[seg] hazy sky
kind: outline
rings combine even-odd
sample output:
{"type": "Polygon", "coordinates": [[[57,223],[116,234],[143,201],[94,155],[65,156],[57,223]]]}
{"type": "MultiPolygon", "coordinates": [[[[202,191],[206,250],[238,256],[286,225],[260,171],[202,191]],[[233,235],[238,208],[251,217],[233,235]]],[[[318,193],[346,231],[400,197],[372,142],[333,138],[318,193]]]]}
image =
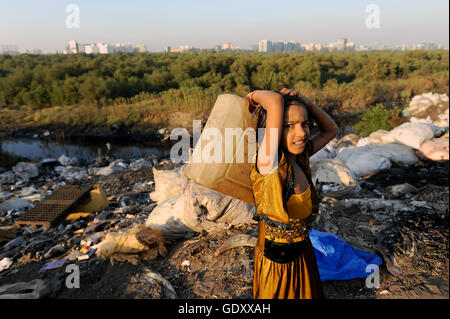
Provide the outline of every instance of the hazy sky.
{"type": "Polygon", "coordinates": [[[287,0],[283,1],[251,0],[126,0],[16,0],[12,1],[0,0],[0,44],[17,45],[19,49],[41,49],[49,52],[62,51],[69,40],[74,39],[81,43],[95,42],[145,44],[150,51],[163,51],[167,45],[174,47],[187,44],[202,48],[210,48],[215,45],[229,42],[246,50],[262,39],[277,40],[293,40],[303,43],[327,43],[336,41],[340,37],[345,37],[357,44],[370,44],[376,42],[389,45],[428,42],[442,43],[448,49],[449,41],[449,0],[345,0],[341,1],[331,0],[287,0]],[[70,13],[66,13],[66,6],[73,3],[79,7],[80,28],[66,28],[66,20],[70,13]],[[365,21],[371,13],[365,12],[368,4],[375,4],[379,7],[380,28],[367,28],[365,21]]]}

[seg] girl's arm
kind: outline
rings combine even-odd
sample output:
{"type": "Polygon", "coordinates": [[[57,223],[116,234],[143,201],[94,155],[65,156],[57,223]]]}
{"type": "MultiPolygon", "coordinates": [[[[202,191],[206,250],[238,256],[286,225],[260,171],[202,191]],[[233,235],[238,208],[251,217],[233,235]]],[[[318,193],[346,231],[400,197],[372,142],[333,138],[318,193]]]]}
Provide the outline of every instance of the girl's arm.
{"type": "Polygon", "coordinates": [[[297,95],[301,99],[303,103],[308,109],[310,116],[314,118],[320,128],[320,132],[310,139],[313,145],[313,149],[311,155],[317,152],[325,146],[339,133],[339,129],[337,125],[329,115],[309,99],[299,93],[292,90],[287,89],[283,89],[279,92],[286,94],[297,95]]]}
{"type": "Polygon", "coordinates": [[[282,96],[276,92],[265,90],[256,90],[247,95],[248,100],[260,105],[267,111],[266,124],[266,130],[262,141],[259,147],[257,161],[256,165],[261,175],[266,175],[270,173],[273,168],[277,166],[280,159],[278,159],[278,149],[281,138],[283,126],[284,106],[282,96]]]}

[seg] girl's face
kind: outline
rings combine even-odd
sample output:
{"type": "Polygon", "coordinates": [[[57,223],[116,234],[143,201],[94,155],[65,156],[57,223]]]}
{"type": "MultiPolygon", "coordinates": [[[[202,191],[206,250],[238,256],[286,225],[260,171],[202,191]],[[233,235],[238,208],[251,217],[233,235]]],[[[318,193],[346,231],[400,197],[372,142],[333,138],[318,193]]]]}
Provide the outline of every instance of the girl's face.
{"type": "Polygon", "coordinates": [[[307,112],[304,106],[297,104],[290,104],[287,109],[284,113],[284,117],[282,139],[282,143],[284,150],[295,155],[302,153],[305,149],[306,143],[310,136],[309,121],[307,112]]]}

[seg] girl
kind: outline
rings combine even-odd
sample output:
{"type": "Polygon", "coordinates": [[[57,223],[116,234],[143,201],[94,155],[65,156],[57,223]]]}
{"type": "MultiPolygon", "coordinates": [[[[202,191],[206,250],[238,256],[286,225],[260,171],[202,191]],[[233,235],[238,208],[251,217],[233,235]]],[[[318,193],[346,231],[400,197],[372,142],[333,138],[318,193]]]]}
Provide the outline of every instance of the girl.
{"type": "Polygon", "coordinates": [[[322,110],[311,101],[293,90],[284,89],[279,93],[263,90],[254,91],[248,94],[249,110],[257,116],[259,128],[266,128],[264,138],[258,142],[259,148],[251,164],[250,178],[257,211],[259,217],[258,230],[258,241],[255,251],[255,260],[253,292],[254,298],[272,299],[297,298],[323,298],[323,294],[316,260],[309,236],[311,225],[318,211],[318,198],[312,182],[309,164],[309,157],[321,149],[338,134],[339,130],[335,122],[322,110]],[[317,123],[321,131],[313,137],[310,136],[311,122],[313,118],[317,123]]]}

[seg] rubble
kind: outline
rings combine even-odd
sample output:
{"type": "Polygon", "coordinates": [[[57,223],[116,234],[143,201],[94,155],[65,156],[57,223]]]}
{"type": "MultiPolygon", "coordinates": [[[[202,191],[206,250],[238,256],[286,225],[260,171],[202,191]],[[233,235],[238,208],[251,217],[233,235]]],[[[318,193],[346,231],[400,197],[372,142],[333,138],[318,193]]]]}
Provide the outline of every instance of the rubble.
{"type": "Polygon", "coordinates": [[[78,162],[78,161],[76,157],[67,157],[67,156],[63,154],[58,159],[58,161],[61,165],[66,166],[75,166],[78,162]]]}
{"type": "Polygon", "coordinates": [[[12,169],[16,176],[25,181],[27,181],[31,178],[36,177],[39,175],[39,170],[37,164],[24,162],[18,162],[12,169]]]}

